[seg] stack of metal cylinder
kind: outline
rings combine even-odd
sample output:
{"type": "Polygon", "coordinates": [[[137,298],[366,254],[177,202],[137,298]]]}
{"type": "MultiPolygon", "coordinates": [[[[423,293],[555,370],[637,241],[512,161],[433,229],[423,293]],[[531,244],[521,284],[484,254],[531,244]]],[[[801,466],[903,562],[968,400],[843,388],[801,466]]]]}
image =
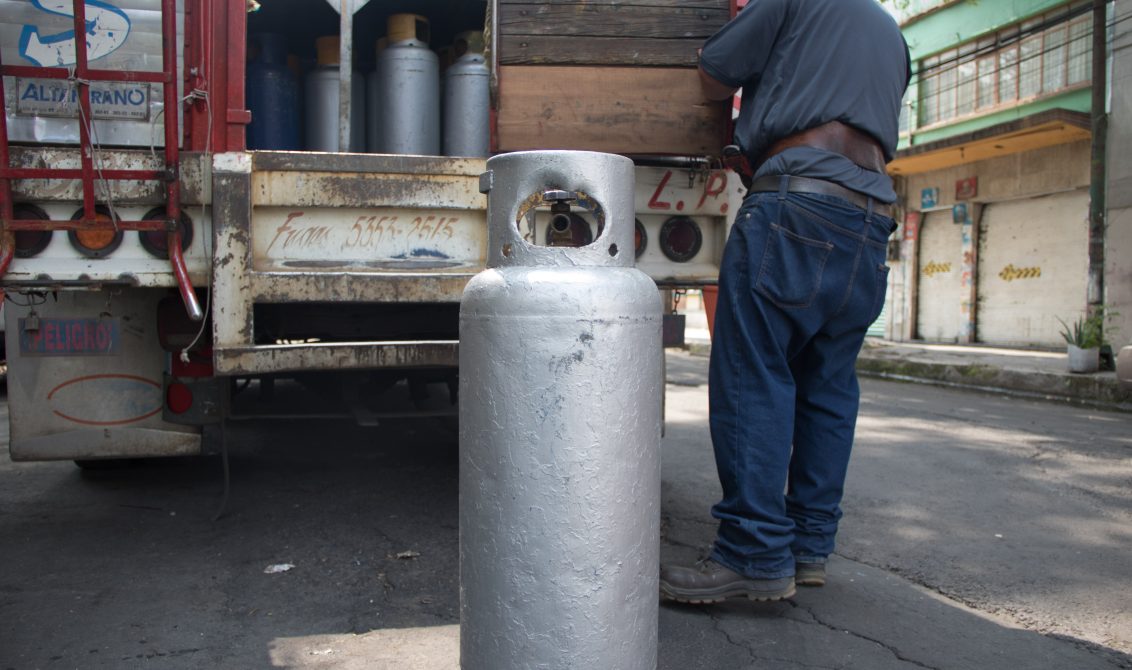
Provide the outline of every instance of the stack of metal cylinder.
{"type": "Polygon", "coordinates": [[[455,60],[444,73],[443,147],[445,156],[455,156],[486,157],[489,152],[489,73],[484,54],[483,32],[470,31],[459,34],[454,45],[455,60]]]}
{"type": "Polygon", "coordinates": [[[364,77],[356,73],[352,77],[350,147],[340,148],[338,139],[341,116],[339,105],[339,38],[332,36],[317,39],[318,66],[306,77],[306,149],[318,151],[367,151],[373,153],[486,157],[489,153],[489,70],[485,61],[483,32],[475,31],[460,32],[451,48],[452,61],[441,76],[441,59],[429,48],[430,26],[426,17],[413,14],[393,14],[386,21],[387,34],[375,43],[376,68],[364,77]],[[441,100],[443,88],[443,116],[441,100]]]}
{"type": "Polygon", "coordinates": [[[296,150],[301,148],[300,136],[299,91],[298,78],[288,62],[285,38],[281,34],[262,33],[249,36],[249,55],[246,72],[246,101],[252,117],[247,129],[247,145],[249,149],[296,150]]]}
{"type": "Polygon", "coordinates": [[[351,78],[351,90],[350,139],[348,147],[341,147],[339,138],[340,118],[340,73],[339,38],[335,36],[325,36],[316,39],[317,66],[307,74],[305,82],[305,145],[308,150],[333,152],[342,151],[360,152],[365,150],[365,84],[360,72],[353,72],[351,78]]]}
{"type": "Polygon", "coordinates": [[[429,22],[423,17],[411,14],[396,14],[389,17],[387,24],[387,46],[378,52],[376,73],[377,95],[377,118],[374,122],[379,140],[371,148],[382,153],[436,155],[440,153],[440,103],[439,58],[429,47],[429,22]]]}

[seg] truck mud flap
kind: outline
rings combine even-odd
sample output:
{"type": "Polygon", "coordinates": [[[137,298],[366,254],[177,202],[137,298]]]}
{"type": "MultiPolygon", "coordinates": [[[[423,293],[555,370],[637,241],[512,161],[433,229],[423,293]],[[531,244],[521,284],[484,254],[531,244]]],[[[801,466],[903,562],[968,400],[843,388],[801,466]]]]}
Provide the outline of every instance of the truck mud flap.
{"type": "Polygon", "coordinates": [[[16,460],[93,459],[188,455],[201,453],[200,427],[174,425],[162,420],[164,398],[162,383],[168,354],[160,348],[157,333],[156,307],[161,298],[169,294],[169,289],[118,288],[110,290],[27,293],[9,300],[4,311],[8,365],[7,384],[11,459],[16,460]]]}
{"type": "Polygon", "coordinates": [[[201,454],[201,439],[199,434],[174,432],[151,429],[125,428],[105,428],[68,431],[41,436],[12,440],[10,446],[11,460],[16,461],[70,460],[89,460],[151,457],[193,456],[201,454]]]}

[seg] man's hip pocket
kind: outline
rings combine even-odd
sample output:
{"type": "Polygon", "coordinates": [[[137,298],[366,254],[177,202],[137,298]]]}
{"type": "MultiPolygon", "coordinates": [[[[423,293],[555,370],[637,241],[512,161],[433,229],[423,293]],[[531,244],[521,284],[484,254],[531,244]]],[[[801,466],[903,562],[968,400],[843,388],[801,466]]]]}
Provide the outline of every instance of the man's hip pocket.
{"type": "Polygon", "coordinates": [[[779,307],[796,309],[810,306],[820,290],[824,268],[835,245],[827,241],[808,238],[773,223],[770,224],[759,270],[755,276],[753,288],[779,307]]]}

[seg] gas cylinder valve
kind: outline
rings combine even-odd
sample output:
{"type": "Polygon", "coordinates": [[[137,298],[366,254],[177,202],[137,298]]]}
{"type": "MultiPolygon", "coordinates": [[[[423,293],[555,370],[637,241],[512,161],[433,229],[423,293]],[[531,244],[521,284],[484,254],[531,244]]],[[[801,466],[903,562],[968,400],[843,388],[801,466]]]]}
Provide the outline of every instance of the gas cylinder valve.
{"type": "Polygon", "coordinates": [[[548,190],[543,193],[543,200],[550,204],[551,219],[547,237],[547,244],[551,246],[575,246],[572,233],[573,220],[570,215],[570,203],[577,201],[577,193],[572,191],[558,190],[548,190]]]}
{"type": "Polygon", "coordinates": [[[543,196],[543,201],[552,206],[552,211],[557,211],[555,207],[566,207],[568,212],[569,203],[578,200],[578,192],[556,189],[544,191],[543,196]]]}

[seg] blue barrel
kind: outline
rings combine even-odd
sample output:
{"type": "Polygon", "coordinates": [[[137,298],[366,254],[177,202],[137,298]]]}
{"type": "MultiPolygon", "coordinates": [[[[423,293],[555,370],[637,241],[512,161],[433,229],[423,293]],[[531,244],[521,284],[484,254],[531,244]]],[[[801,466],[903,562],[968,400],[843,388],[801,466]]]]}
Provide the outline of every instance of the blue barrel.
{"type": "Polygon", "coordinates": [[[247,127],[247,148],[252,149],[279,150],[297,150],[301,149],[299,86],[297,78],[287,65],[286,43],[283,36],[278,34],[259,34],[249,36],[249,57],[246,72],[246,103],[252,115],[251,121],[247,127]]]}

